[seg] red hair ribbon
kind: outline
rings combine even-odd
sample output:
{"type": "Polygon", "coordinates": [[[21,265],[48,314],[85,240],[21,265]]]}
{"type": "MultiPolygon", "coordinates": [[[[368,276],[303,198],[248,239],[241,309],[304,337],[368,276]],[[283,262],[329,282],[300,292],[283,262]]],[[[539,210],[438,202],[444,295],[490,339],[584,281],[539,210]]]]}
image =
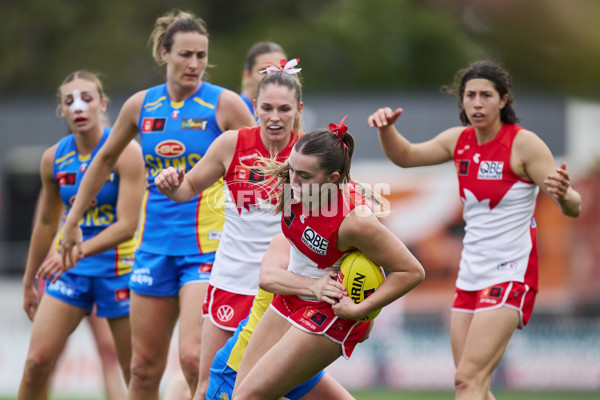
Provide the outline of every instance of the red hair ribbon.
{"type": "Polygon", "coordinates": [[[265,69],[260,71],[260,73],[268,73],[280,71],[285,72],[290,75],[293,75],[301,71],[301,68],[295,68],[300,60],[299,58],[295,58],[288,61],[284,59],[280,59],[280,67],[271,62],[265,63],[262,64],[271,64],[265,69]]]}
{"type": "Polygon", "coordinates": [[[346,114],[342,119],[339,124],[330,123],[329,125],[329,129],[332,133],[336,134],[346,149],[348,149],[347,145],[346,144],[343,140],[341,135],[344,133],[347,133],[348,128],[344,123],[345,120],[347,116],[346,114]]]}

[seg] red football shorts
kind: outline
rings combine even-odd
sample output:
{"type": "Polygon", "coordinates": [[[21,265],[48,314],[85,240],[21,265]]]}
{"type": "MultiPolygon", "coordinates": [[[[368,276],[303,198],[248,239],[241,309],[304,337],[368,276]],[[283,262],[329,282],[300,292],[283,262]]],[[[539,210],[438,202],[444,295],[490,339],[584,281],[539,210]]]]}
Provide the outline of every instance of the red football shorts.
{"type": "Polygon", "coordinates": [[[251,295],[244,295],[232,293],[224,290],[219,289],[209,284],[206,297],[203,306],[203,318],[208,317],[214,325],[224,330],[231,331],[235,331],[241,321],[247,317],[249,313],[255,296],[251,295]]]}
{"type": "Polygon", "coordinates": [[[369,328],[371,322],[362,322],[354,320],[342,319],[336,316],[330,304],[323,301],[310,301],[304,300],[294,295],[275,295],[270,307],[285,318],[292,324],[302,330],[310,333],[324,335],[329,339],[341,345],[343,355],[346,359],[350,358],[351,354],[358,343],[363,339],[369,328]]]}
{"type": "Polygon", "coordinates": [[[467,291],[456,288],[452,311],[471,313],[482,311],[497,309],[503,306],[514,309],[519,312],[520,318],[519,329],[522,329],[529,321],[535,303],[536,292],[527,285],[520,282],[513,281],[493,285],[484,289],[475,291],[467,291]]]}

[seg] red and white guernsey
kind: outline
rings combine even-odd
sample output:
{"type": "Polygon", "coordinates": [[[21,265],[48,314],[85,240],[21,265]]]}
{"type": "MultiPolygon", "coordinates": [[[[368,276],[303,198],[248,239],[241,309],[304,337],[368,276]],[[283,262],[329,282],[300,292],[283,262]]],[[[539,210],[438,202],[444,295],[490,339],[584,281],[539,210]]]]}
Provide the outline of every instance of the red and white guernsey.
{"type": "MultiPolygon", "coordinates": [[[[355,249],[340,251],[337,246],[337,240],[339,228],[344,219],[357,205],[364,204],[362,197],[356,189],[354,183],[350,182],[336,192],[328,205],[328,209],[309,210],[301,203],[292,204],[281,219],[282,232],[291,243],[289,271],[305,276],[318,279],[327,274],[329,270],[338,270],[345,255],[355,249]]],[[[316,300],[313,298],[298,296],[306,300],[316,300]]]]}
{"type": "MultiPolygon", "coordinates": [[[[258,279],[261,260],[272,238],[281,232],[279,215],[273,215],[273,209],[276,199],[269,201],[269,188],[262,184],[266,178],[262,173],[249,167],[254,166],[260,157],[271,158],[260,137],[260,126],[239,130],[235,153],[230,165],[224,177],[226,194],[225,199],[225,220],[222,237],[219,245],[210,278],[210,284],[215,287],[233,293],[245,295],[256,295],[258,291],[258,279]]],[[[288,145],[277,154],[277,161],[286,161],[296,140],[292,139],[288,145]]]]}
{"type": "Polygon", "coordinates": [[[510,166],[511,151],[515,136],[523,128],[513,124],[504,124],[493,140],[481,145],[477,143],[474,127],[467,127],[460,135],[453,154],[458,176],[460,195],[464,206],[463,217],[466,224],[460,266],[456,286],[461,289],[470,291],[483,289],[497,283],[512,281],[524,282],[537,292],[538,262],[536,240],[536,225],[533,216],[539,187],[532,182],[523,180],[514,173],[510,166]]]}

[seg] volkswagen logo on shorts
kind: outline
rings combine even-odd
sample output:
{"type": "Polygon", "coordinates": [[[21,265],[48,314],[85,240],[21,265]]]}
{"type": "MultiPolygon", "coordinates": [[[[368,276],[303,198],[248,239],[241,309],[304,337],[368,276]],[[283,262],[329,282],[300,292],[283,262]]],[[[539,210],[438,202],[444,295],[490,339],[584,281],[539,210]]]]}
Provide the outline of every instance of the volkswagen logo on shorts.
{"type": "Polygon", "coordinates": [[[218,308],[217,313],[217,318],[221,321],[226,322],[232,319],[234,315],[234,310],[231,306],[227,305],[223,305],[218,308]]]}

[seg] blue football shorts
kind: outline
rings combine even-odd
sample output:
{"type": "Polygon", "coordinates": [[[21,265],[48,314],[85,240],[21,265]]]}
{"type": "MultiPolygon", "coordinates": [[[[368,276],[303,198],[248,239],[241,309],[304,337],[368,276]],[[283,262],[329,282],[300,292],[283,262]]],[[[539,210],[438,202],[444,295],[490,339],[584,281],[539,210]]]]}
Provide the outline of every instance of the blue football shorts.
{"type": "Polygon", "coordinates": [[[215,257],[215,252],[200,254],[172,256],[166,255],[149,253],[138,249],[135,254],[135,260],[129,286],[132,291],[139,294],[158,297],[167,297],[178,296],[180,288],[186,284],[195,283],[208,283],[210,277],[210,273],[215,257]]]}
{"type": "Polygon", "coordinates": [[[46,283],[45,293],[68,304],[85,309],[87,314],[90,314],[95,303],[97,306],[97,314],[99,317],[114,318],[124,317],[129,315],[129,290],[128,286],[130,277],[130,273],[119,276],[111,277],[94,277],[75,274],[69,270],[61,275],[61,276],[56,282],[52,283],[48,280],[46,283]]]}

